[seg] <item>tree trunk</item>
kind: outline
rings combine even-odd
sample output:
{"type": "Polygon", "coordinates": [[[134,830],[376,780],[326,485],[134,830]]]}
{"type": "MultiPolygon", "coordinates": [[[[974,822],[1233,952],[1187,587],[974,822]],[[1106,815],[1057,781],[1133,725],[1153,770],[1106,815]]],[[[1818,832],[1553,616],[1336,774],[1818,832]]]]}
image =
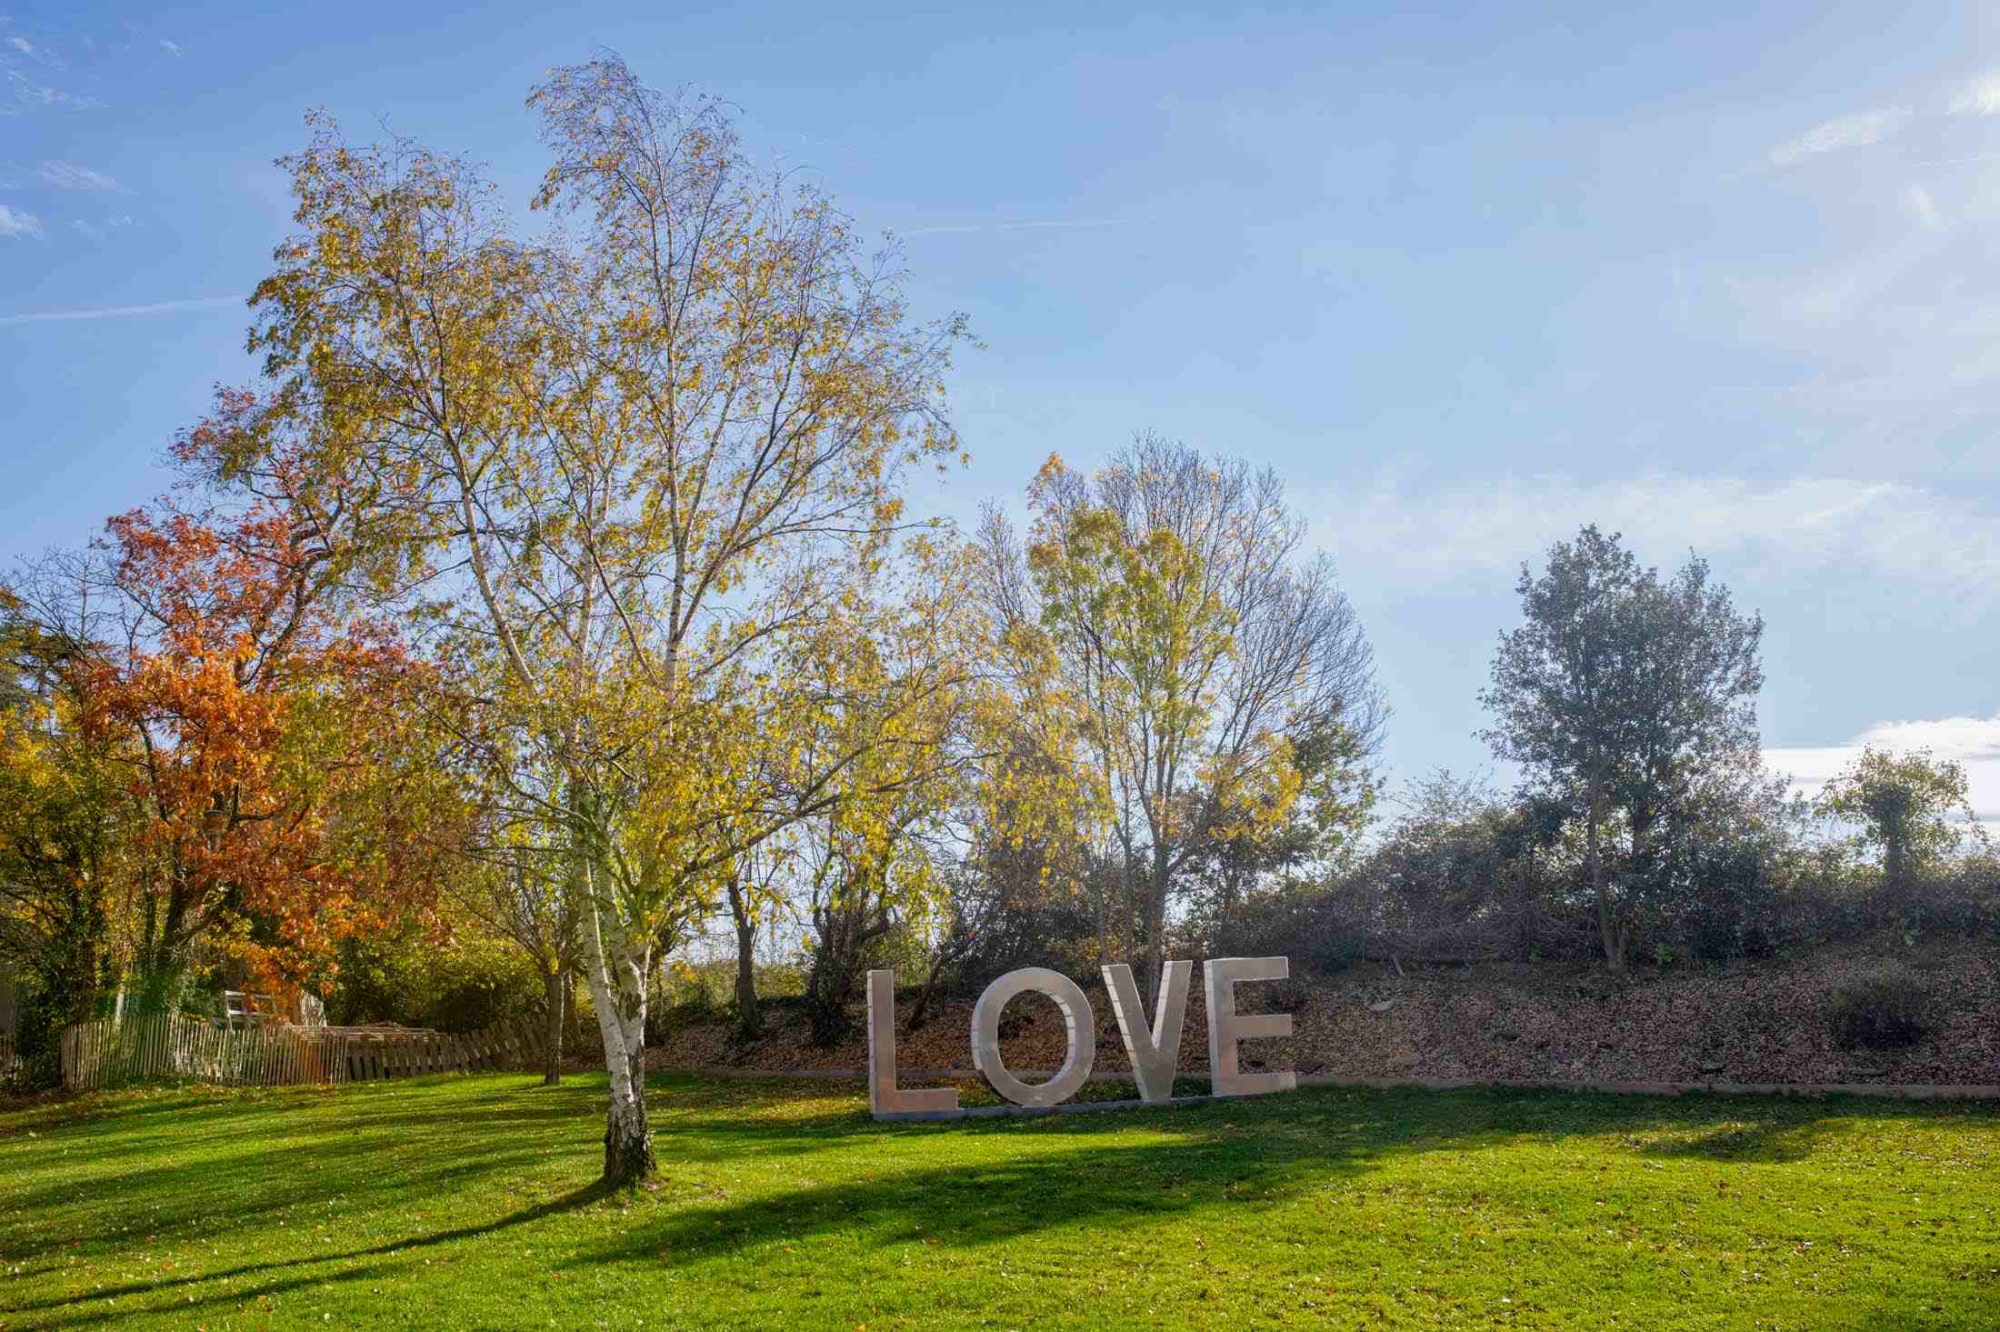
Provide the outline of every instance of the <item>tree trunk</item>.
{"type": "Polygon", "coordinates": [[[562,967],[558,966],[544,972],[546,1037],[543,1086],[560,1086],[562,1049],[566,1018],[568,982],[562,967]]]}
{"type": "Polygon", "coordinates": [[[913,1032],[920,1029],[928,1017],[930,1005],[942,973],[949,964],[947,959],[941,958],[926,970],[926,977],[917,997],[905,1019],[905,1030],[913,1032]]]}
{"type": "Polygon", "coordinates": [[[1217,939],[1227,941],[1228,931],[1241,890],[1242,872],[1236,863],[1237,851],[1233,846],[1229,854],[1229,861],[1223,873],[1216,914],[1214,931],[1217,939]]]}
{"type": "Polygon", "coordinates": [[[1164,959],[1164,918],[1166,910],[1169,881],[1169,861],[1163,849],[1156,847],[1150,876],[1146,925],[1145,982],[1146,1003],[1150,1008],[1157,1004],[1164,959]]]}
{"type": "Polygon", "coordinates": [[[853,1030],[847,1009],[862,956],[861,928],[839,911],[826,916],[808,973],[806,993],[810,1041],[815,1047],[824,1049],[838,1046],[853,1030]]]}
{"type": "Polygon", "coordinates": [[[750,914],[739,880],[733,874],[728,881],[728,895],[736,934],[737,948],[735,995],[739,1030],[744,1037],[753,1039],[762,1033],[761,1011],[756,987],[754,952],[756,925],[750,914]]]}
{"type": "Polygon", "coordinates": [[[645,979],[649,958],[644,948],[635,955],[622,925],[596,896],[589,866],[584,869],[587,975],[603,1041],[610,1091],[605,1137],[604,1183],[615,1186],[634,1184],[654,1174],[657,1169],[644,1098],[645,979]]]}
{"type": "Polygon", "coordinates": [[[1519,903],[1516,921],[1516,941],[1514,950],[1517,960],[1530,960],[1535,952],[1537,917],[1533,878],[1534,852],[1530,849],[1522,853],[1519,882],[1519,903]]]}
{"type": "Polygon", "coordinates": [[[614,1090],[607,1117],[603,1182],[615,1186],[635,1184],[656,1174],[657,1164],[643,1094],[643,1052],[629,1063],[623,1079],[623,1095],[617,1087],[621,1080],[614,1076],[614,1090]]]}
{"type": "Polygon", "coordinates": [[[1098,940],[1099,944],[1098,964],[1102,966],[1112,961],[1110,938],[1111,924],[1110,888],[1100,867],[1094,874],[1098,940]]]}
{"type": "Polygon", "coordinates": [[[1615,975],[1625,972],[1624,942],[1621,931],[1617,928],[1614,909],[1604,881],[1600,845],[1600,813],[1593,799],[1587,821],[1587,859],[1589,876],[1598,913],[1601,941],[1608,970],[1615,975]]]}
{"type": "Polygon", "coordinates": [[[1906,898],[1907,880],[1907,838],[1901,828],[1892,826],[1884,840],[1884,879],[1887,899],[1894,905],[1900,908],[1906,898]]]}

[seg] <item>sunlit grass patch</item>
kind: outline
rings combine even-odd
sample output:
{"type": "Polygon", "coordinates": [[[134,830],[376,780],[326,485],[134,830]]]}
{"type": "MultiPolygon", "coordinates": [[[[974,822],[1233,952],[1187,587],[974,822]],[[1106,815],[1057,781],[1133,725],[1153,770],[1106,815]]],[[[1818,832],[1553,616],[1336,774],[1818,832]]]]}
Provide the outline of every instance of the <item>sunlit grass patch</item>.
{"type": "Polygon", "coordinates": [[[1658,1100],[1531,1093],[1315,1091],[1204,1107],[930,1124],[874,1124],[856,1083],[658,1080],[652,1091],[662,1175],[653,1189],[607,1195],[596,1188],[601,1078],[546,1091],[524,1077],[483,1075],[308,1092],[148,1091],[0,1110],[0,1327],[792,1327],[1397,1326],[1902,1328],[2000,1325],[2000,1116],[1980,1105],[1694,1097],[1658,1100]]]}

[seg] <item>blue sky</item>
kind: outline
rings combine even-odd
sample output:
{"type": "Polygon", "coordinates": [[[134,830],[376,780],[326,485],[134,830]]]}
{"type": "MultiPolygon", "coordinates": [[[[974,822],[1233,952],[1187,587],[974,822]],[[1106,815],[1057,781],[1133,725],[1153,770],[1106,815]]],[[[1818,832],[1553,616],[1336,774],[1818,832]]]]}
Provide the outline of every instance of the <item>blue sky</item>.
{"type": "Polygon", "coordinates": [[[356,2],[278,18],[246,5],[133,6],[34,2],[0,22],[0,558],[76,542],[159,488],[158,452],[219,382],[247,380],[241,304],[289,222],[284,182],[269,160],[303,142],[302,113],[324,106],[358,137],[389,129],[486,159],[521,210],[542,163],[522,97],[545,68],[615,48],[650,82],[691,85],[733,100],[753,151],[817,175],[862,225],[902,235],[919,313],[967,312],[985,348],[964,354],[950,388],[975,462],[925,503],[968,515],[985,496],[1014,496],[1050,450],[1087,464],[1145,428],[1278,467],[1340,568],[1376,644],[1394,715],[1386,755],[1396,774],[1486,767],[1476,697],[1522,561],[1587,520],[1622,529],[1647,561],[1670,565],[1695,548],[1768,624],[1763,727],[1775,763],[1808,779],[1827,775],[1862,737],[1928,745],[1972,763],[1981,811],[2000,819],[2000,8],[1950,4],[1683,4],[1621,17],[1594,5],[1081,7],[835,12],[825,5],[500,5],[466,17],[441,6],[356,2]]]}

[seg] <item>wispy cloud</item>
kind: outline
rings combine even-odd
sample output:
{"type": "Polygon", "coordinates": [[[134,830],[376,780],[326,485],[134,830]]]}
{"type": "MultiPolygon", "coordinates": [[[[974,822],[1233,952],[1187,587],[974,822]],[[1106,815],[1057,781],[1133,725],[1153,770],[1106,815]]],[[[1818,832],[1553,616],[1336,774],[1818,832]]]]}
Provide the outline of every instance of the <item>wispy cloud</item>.
{"type": "Polygon", "coordinates": [[[166,39],[159,39],[159,47],[169,55],[177,58],[183,55],[183,48],[176,42],[166,39]]]}
{"type": "Polygon", "coordinates": [[[97,108],[104,105],[94,98],[67,93],[53,87],[36,83],[18,70],[8,69],[6,73],[9,84],[14,89],[14,102],[24,106],[53,109],[86,110],[97,108]]]}
{"type": "Polygon", "coordinates": [[[1928,749],[1935,758],[1962,763],[1968,779],[1969,801],[1978,820],[1990,824],[2000,819],[2000,716],[1985,718],[1955,716],[1936,719],[1879,722],[1846,742],[1837,745],[1769,748],[1764,752],[1767,767],[1790,778],[1793,791],[1809,798],[1817,795],[1828,782],[1852,765],[1866,747],[1901,753],[1928,749]]]}
{"type": "Polygon", "coordinates": [[[1992,73],[1967,87],[1953,98],[1950,104],[1951,114],[1986,116],[2000,114],[2000,73],[1992,73]]]}
{"type": "Polygon", "coordinates": [[[1877,144],[1894,136],[1910,121],[1911,113],[1907,108],[1894,107],[1854,113],[1823,122],[1803,134],[1774,146],[1767,154],[1767,160],[1774,166],[1791,166],[1822,154],[1877,144]]]}
{"type": "Polygon", "coordinates": [[[973,223],[927,226],[907,229],[896,233],[905,237],[1050,229],[1077,229],[1114,227],[1120,225],[1116,219],[1091,219],[1085,218],[973,223]]]}
{"type": "Polygon", "coordinates": [[[1324,507],[1340,518],[1322,520],[1314,537],[1349,569],[1388,586],[1416,592],[1506,586],[1519,566],[1589,521],[1623,533],[1643,559],[1672,563],[1688,550],[1755,571],[1766,586],[1827,575],[1890,578],[1907,590],[1935,592],[1940,615],[1978,618],[2000,604],[2000,508],[1898,482],[1824,478],[1769,481],[1667,474],[1645,475],[1588,484],[1563,477],[1512,477],[1416,491],[1392,485],[1324,507]]]}
{"type": "Polygon", "coordinates": [[[57,72],[66,72],[67,68],[65,61],[54,52],[46,47],[35,45],[26,38],[15,34],[6,40],[5,46],[16,53],[57,72]]]}
{"type": "Polygon", "coordinates": [[[1914,216],[1925,229],[1934,232],[1943,229],[1942,219],[1933,197],[1923,185],[1913,184],[1905,191],[1905,200],[1914,216]]]}
{"type": "Polygon", "coordinates": [[[95,239],[101,239],[115,232],[131,227],[134,219],[129,215],[120,214],[107,217],[95,223],[84,219],[74,219],[70,224],[72,229],[85,236],[95,239]]]}
{"type": "Polygon", "coordinates": [[[43,235],[43,228],[37,216],[0,203],[0,237],[9,238],[26,237],[40,239],[43,235]]]}
{"type": "Polygon", "coordinates": [[[172,314],[227,305],[241,305],[244,299],[240,296],[213,296],[136,305],[30,312],[0,316],[0,326],[55,322],[102,320],[172,314]]]}
{"type": "Polygon", "coordinates": [[[66,161],[46,161],[41,164],[39,176],[46,185],[62,189],[115,191],[119,189],[117,181],[107,174],[66,161]]]}

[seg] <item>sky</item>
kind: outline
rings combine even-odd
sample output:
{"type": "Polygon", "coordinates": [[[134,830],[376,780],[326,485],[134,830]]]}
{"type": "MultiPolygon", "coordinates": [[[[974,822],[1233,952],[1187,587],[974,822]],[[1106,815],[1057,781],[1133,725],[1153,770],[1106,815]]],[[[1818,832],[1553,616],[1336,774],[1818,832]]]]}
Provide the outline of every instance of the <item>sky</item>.
{"type": "Polygon", "coordinates": [[[966,313],[981,345],[960,355],[949,390],[973,463],[916,496],[930,510],[969,518],[986,499],[1011,502],[1050,452],[1089,467],[1146,429],[1277,469],[1367,625],[1393,712],[1383,756],[1392,776],[1492,773],[1478,700],[1499,632],[1517,622],[1519,566],[1588,521],[1622,532],[1644,562],[1670,568],[1697,551],[1766,628],[1760,723],[1770,762],[1811,790],[1869,743],[1927,747],[1967,763],[1981,816],[2000,821],[2000,6],[1688,2],[1625,15],[1591,4],[910,7],[843,14],[818,4],[409,5],[359,0],[284,17],[239,4],[0,3],[0,562],[79,542],[162,487],[161,451],[222,383],[252,382],[242,302],[290,224],[284,176],[272,159],[303,145],[305,112],[324,107],[356,139],[398,133],[484,160],[520,215],[545,162],[523,98],[548,67],[615,50],[647,81],[725,97],[758,158],[812,175],[866,230],[900,237],[916,314],[966,313]]]}

